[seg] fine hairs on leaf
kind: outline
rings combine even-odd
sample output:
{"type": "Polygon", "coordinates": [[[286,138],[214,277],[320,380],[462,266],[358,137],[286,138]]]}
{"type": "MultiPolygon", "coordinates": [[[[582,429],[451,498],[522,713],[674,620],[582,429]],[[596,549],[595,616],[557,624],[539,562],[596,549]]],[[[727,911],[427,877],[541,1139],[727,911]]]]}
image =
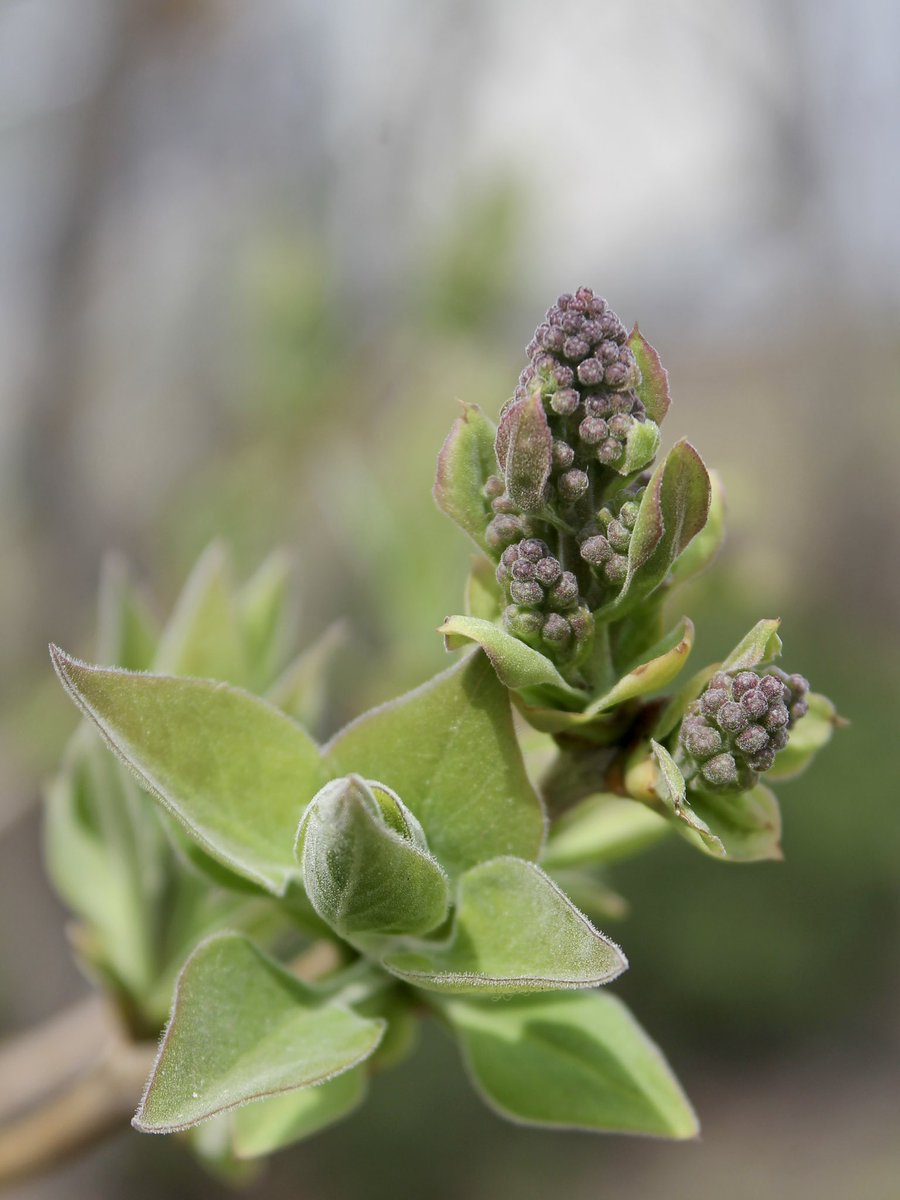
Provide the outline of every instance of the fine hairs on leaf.
{"type": "Polygon", "coordinates": [[[290,570],[280,554],[242,583],[221,543],[202,554],[167,624],[157,629],[121,564],[104,575],[98,666],[50,649],[58,678],[85,718],[47,795],[46,864],[56,888],[77,917],[72,946],[138,1046],[163,1036],[134,1124],[148,1133],[188,1132],[184,1143],[211,1169],[240,1179],[243,1163],[307,1138],[362,1105],[372,1077],[414,1052],[420,1022],[433,1019],[453,1038],[475,1091],[496,1114],[528,1126],[691,1139],[698,1119],[661,1050],[610,987],[629,963],[605,927],[642,899],[614,892],[606,868],[675,836],[724,864],[782,859],[780,804],[770,786],[807,768],[841,722],[832,703],[782,666],[779,620],[764,617],[717,662],[692,664],[696,634],[678,588],[708,567],[724,539],[724,489],[691,443],[682,439],[657,460],[662,426],[672,403],[668,373],[637,324],[629,333],[603,298],[584,286],[552,303],[529,343],[519,381],[491,415],[466,402],[439,452],[433,499],[478,548],[459,602],[438,627],[452,663],[421,686],[358,716],[320,747],[301,724],[323,720],[340,624],[305,649],[292,646],[290,570]]]}

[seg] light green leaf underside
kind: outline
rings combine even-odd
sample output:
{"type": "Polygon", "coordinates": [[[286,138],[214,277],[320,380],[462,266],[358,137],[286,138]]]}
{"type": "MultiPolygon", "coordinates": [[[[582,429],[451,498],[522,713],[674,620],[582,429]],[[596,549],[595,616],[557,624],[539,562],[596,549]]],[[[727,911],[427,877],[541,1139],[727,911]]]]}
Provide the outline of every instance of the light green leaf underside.
{"type": "Polygon", "coordinates": [[[773,766],[766,774],[767,780],[774,781],[791,779],[800,774],[810,763],[813,757],[829,742],[835,727],[841,723],[833,703],[823,695],[811,692],[807,697],[809,712],[798,721],[791,731],[788,746],[778,753],[773,766]]]}
{"type": "Polygon", "coordinates": [[[53,660],[62,682],[79,707],[94,721],[112,749],[134,770],[143,784],[193,835],[208,853],[231,869],[279,895],[299,870],[291,854],[297,823],[306,804],[324,782],[318,748],[299,726],[265,701],[225,684],[100,668],[72,659],[53,647],[53,660]]]}
{"type": "MultiPolygon", "coordinates": [[[[770,789],[762,784],[757,784],[752,790],[734,795],[715,796],[706,793],[690,792],[690,802],[696,816],[703,821],[724,848],[726,859],[733,862],[780,861],[783,856],[781,849],[781,816],[777,799],[770,789]]],[[[701,848],[710,853],[709,847],[704,844],[701,848]]]]}
{"type": "Polygon", "coordinates": [[[361,1104],[367,1092],[367,1076],[364,1068],[353,1068],[327,1082],[251,1103],[236,1110],[231,1114],[233,1151],[239,1159],[246,1159],[264,1156],[310,1136],[347,1116],[361,1104]]]}
{"type": "Polygon", "coordinates": [[[536,860],[543,841],[544,821],[542,807],[528,779],[514,732],[509,698],[484,655],[474,653],[419,688],[362,716],[339,734],[324,750],[329,777],[353,773],[382,782],[395,791],[422,824],[432,853],[452,877],[479,862],[505,853],[536,860]]]}
{"type": "Polygon", "coordinates": [[[780,625],[780,619],[763,619],[756,624],[735,647],[722,663],[721,669],[728,672],[752,669],[762,663],[766,663],[779,656],[783,647],[777,631],[780,625]]]}
{"type": "Polygon", "coordinates": [[[384,965],[397,975],[425,989],[456,993],[483,992],[500,995],[516,992],[588,987],[611,981],[627,967],[627,961],[617,946],[595,929],[539,867],[515,858],[500,858],[471,869],[460,879],[457,914],[449,942],[431,947],[421,942],[415,950],[395,952],[384,959],[384,965]]]}
{"type": "Polygon", "coordinates": [[[484,533],[492,515],[489,502],[484,494],[483,488],[488,477],[498,469],[494,451],[495,427],[475,404],[463,404],[463,414],[455,421],[439,454],[433,494],[438,507],[464,530],[482,550],[488,550],[484,533]]]}
{"type": "Polygon", "coordinates": [[[189,958],[176,987],[173,1009],[151,1077],[133,1123],[141,1132],[175,1132],[249,1101],[324,1082],[363,1062],[376,1048],[383,1032],[383,1021],[365,1019],[337,1005],[324,1003],[312,989],[295,979],[242,936],[224,933],[209,939],[189,958]]]}
{"type": "Polygon", "coordinates": [[[606,991],[523,997],[490,1004],[468,999],[441,999],[439,1005],[458,1037],[473,1083],[489,1105],[504,1117],[531,1125],[621,1133],[644,1134],[681,1139],[696,1137],[699,1128],[695,1114],[664,1057],[621,1001],[606,991]]]}
{"type": "Polygon", "coordinates": [[[654,844],[668,833],[669,826],[665,819],[634,800],[603,794],[589,797],[565,813],[562,818],[553,824],[541,863],[548,869],[577,866],[593,863],[609,863],[634,854],[654,844]]]}

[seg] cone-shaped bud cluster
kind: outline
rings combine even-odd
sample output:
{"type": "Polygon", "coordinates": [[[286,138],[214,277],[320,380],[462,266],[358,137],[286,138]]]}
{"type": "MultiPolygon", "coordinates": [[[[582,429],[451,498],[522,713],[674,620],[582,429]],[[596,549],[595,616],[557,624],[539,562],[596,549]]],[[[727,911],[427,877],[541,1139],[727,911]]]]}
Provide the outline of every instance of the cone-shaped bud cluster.
{"type": "Polygon", "coordinates": [[[593,632],[593,619],[580,594],[577,578],[571,571],[564,570],[559,560],[552,555],[546,543],[537,538],[525,538],[503,550],[497,570],[497,580],[504,588],[508,602],[503,615],[504,625],[508,632],[560,661],[577,655],[593,632]]]}
{"type": "Polygon", "coordinates": [[[773,667],[763,674],[748,670],[733,673],[719,672],[713,676],[704,693],[690,706],[681,726],[680,738],[684,759],[695,767],[701,785],[715,792],[735,792],[747,790],[755,785],[760,774],[772,766],[777,752],[787,746],[790,728],[807,712],[808,682],[801,675],[789,675],[773,667]]]}
{"type": "Polygon", "coordinates": [[[595,517],[579,531],[578,540],[581,559],[589,565],[592,574],[601,584],[617,589],[624,582],[628,569],[628,553],[634,528],[636,523],[645,486],[634,485],[611,498],[595,517]]]}
{"type": "Polygon", "coordinates": [[[626,438],[636,421],[645,421],[645,410],[634,389],[640,381],[640,372],[628,342],[628,334],[616,314],[590,288],[582,287],[574,295],[564,294],[551,306],[527,348],[530,363],[521,374],[513,404],[538,391],[544,402],[552,435],[553,471],[551,480],[561,501],[571,503],[587,490],[590,463],[614,468],[623,458],[626,438]]]}

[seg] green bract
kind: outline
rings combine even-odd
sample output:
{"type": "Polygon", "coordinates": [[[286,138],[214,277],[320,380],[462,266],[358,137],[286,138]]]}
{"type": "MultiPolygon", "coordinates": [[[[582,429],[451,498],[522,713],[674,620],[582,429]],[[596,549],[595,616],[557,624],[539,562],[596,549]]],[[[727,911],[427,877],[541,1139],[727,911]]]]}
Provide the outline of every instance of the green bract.
{"type": "Polygon", "coordinates": [[[104,574],[97,666],[51,649],[58,677],[86,718],[47,797],[46,859],[56,886],[80,918],[73,942],[83,963],[111,994],[135,1039],[165,1035],[134,1124],[163,1133],[193,1127],[191,1146],[217,1163],[267,1154],[340,1119],[363,1101],[371,1072],[389,1068],[412,1049],[417,1020],[432,1015],[456,1038],[476,1089],[497,1112],[529,1124],[688,1138],[697,1133],[696,1117],[662,1056],[621,1002],[600,988],[628,967],[623,951],[593,923],[623,915],[626,905],[604,878],[605,866],[677,832],[704,853],[730,862],[780,858],[780,808],[761,776],[784,779],[804,769],[838,722],[833,705],[773,664],[781,650],[777,620],[761,620],[724,659],[679,678],[694,644],[694,625],[668,604],[675,586],[704,569],[722,543],[722,489],[688,441],[680,441],[653,465],[670,400],[667,373],[637,326],[629,335],[602,299],[582,288],[553,305],[528,348],[529,362],[496,427],[476,406],[465,405],[440,452],[434,498],[479,547],[465,591],[465,614],[447,616],[440,629],[448,649],[467,653],[421,687],[358,717],[320,747],[305,727],[320,724],[330,663],[343,638],[337,623],[292,660],[287,653],[289,577],[283,558],[274,556],[243,586],[218,545],[203,554],[167,625],[158,632],[120,565],[104,574]]]}

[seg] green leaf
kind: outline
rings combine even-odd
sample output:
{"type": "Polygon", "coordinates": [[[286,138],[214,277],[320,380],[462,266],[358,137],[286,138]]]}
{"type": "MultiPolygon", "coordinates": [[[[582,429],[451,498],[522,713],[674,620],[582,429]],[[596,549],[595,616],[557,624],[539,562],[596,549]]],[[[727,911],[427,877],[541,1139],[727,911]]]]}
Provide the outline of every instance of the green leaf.
{"type": "Polygon", "coordinates": [[[352,943],[366,945],[370,935],[417,935],[429,932],[444,921],[450,904],[447,874],[429,852],[421,825],[396,795],[378,783],[353,776],[331,781],[316,795],[302,817],[297,837],[297,857],[302,863],[304,887],[315,910],[341,937],[352,943]]]}
{"type": "Polygon", "coordinates": [[[150,667],[155,653],[158,634],[155,623],[144,602],[132,583],[126,563],[118,555],[109,555],[104,560],[101,576],[98,611],[97,655],[100,661],[134,670],[144,670],[150,667]]]}
{"type": "Polygon", "coordinates": [[[445,638],[447,649],[454,650],[471,640],[482,647],[503,684],[507,687],[520,693],[526,700],[536,704],[554,702],[565,705],[583,707],[587,694],[569,686],[550,659],[489,621],[473,617],[449,616],[438,630],[445,638]]]}
{"type": "Polygon", "coordinates": [[[682,1139],[695,1137],[699,1131],[696,1116],[661,1052],[618,998],[605,991],[524,997],[491,1004],[467,999],[440,1000],[440,1007],[458,1037],[474,1085],[490,1107],[506,1118],[532,1125],[608,1132],[645,1134],[682,1139]]]}
{"type": "Polygon", "coordinates": [[[655,741],[650,742],[658,769],[658,774],[654,791],[672,817],[679,832],[714,857],[725,857],[726,851],[721,839],[714,834],[701,815],[694,811],[687,799],[685,781],[679,768],[665,748],[655,741]]]}
{"type": "Polygon", "coordinates": [[[736,646],[721,664],[721,671],[734,672],[751,669],[763,663],[767,663],[781,654],[782,643],[777,631],[780,625],[780,619],[765,619],[758,622],[736,646]]]}
{"type": "Polygon", "coordinates": [[[552,464],[552,437],[540,393],[533,393],[526,398],[514,404],[505,412],[500,428],[506,432],[505,451],[503,458],[504,472],[509,496],[522,511],[529,512],[539,511],[544,507],[546,487],[552,464]]]}
{"type": "Polygon", "coordinates": [[[641,374],[641,382],[635,389],[649,417],[659,425],[667,414],[670,404],[670,397],[667,372],[663,367],[658,354],[642,334],[636,322],[629,336],[628,345],[634,355],[641,374]]]}
{"type": "Polygon", "coordinates": [[[349,1010],[323,1000],[313,989],[297,980],[240,935],[224,933],[210,938],[194,952],[178,979],[171,1016],[151,1076],[133,1123],[141,1132],[175,1132],[253,1100],[324,1082],[358,1065],[373,1053],[382,1035],[383,1022],[361,1018],[349,1010]]]}
{"type": "Polygon", "coordinates": [[[502,608],[501,593],[496,577],[494,564],[484,555],[474,557],[465,590],[465,608],[466,616],[486,620],[492,622],[500,617],[502,608]]]}
{"type": "Polygon", "coordinates": [[[665,819],[633,800],[606,794],[600,794],[586,798],[553,823],[541,862],[549,870],[593,863],[610,863],[635,854],[654,844],[667,834],[669,827],[665,819]]]}
{"type": "Polygon", "coordinates": [[[267,699],[307,728],[314,729],[320,724],[325,709],[328,677],[338,653],[348,642],[347,624],[342,618],[331,624],[303,651],[291,663],[265,694],[267,699]]]}
{"type": "Polygon", "coordinates": [[[263,1156],[306,1138],[347,1116],[361,1104],[367,1092],[367,1076],[364,1068],[353,1068],[325,1083],[248,1104],[236,1110],[231,1116],[233,1149],[238,1158],[245,1159],[263,1156]]]}
{"type": "Polygon", "coordinates": [[[601,613],[620,613],[649,595],[664,582],[675,560],[706,524],[710,506],[710,482],[705,466],[693,446],[683,440],[677,443],[655,470],[645,490],[629,546],[627,576],[618,595],[601,613]]]}
{"type": "Polygon", "coordinates": [[[662,742],[681,722],[691,703],[701,695],[712,676],[719,668],[719,664],[708,664],[690,678],[671,698],[662,710],[653,729],[652,737],[662,742]]]}
{"type": "Polygon", "coordinates": [[[222,683],[100,668],[78,661],[53,646],[50,653],[61,682],[80,709],[95,722],[109,746],[137,775],[140,781],[215,859],[270,891],[281,895],[298,870],[291,851],[298,821],[307,802],[325,781],[317,747],[299,726],[265,701],[222,683]]]}
{"type": "Polygon", "coordinates": [[[616,471],[623,476],[630,475],[641,470],[651,463],[659,448],[660,432],[657,424],[652,420],[636,421],[627,434],[623,460],[615,466],[616,471]]]}
{"type": "Polygon", "coordinates": [[[291,563],[285,552],[277,551],[267,558],[236,595],[237,611],[246,661],[249,670],[248,681],[254,691],[261,691],[269,685],[282,665],[291,624],[287,607],[291,576],[291,563]]]}
{"type": "Polygon", "coordinates": [[[248,683],[248,666],[235,596],[230,560],[221,543],[213,543],[202,555],[192,571],[160,640],[154,664],[155,671],[162,674],[222,680],[239,686],[248,683]]]}
{"type": "Polygon", "coordinates": [[[676,628],[660,643],[648,650],[646,660],[633,667],[604,695],[592,701],[585,711],[585,716],[593,716],[625,702],[665,687],[680,673],[693,645],[694,629],[692,622],[685,616],[676,628]]]}
{"type": "Polygon", "coordinates": [[[489,550],[485,537],[485,530],[492,516],[490,504],[483,490],[487,478],[498,470],[494,450],[495,428],[476,405],[464,403],[462,415],[455,421],[438,457],[436,481],[432,492],[439,508],[459,525],[484,552],[489,550]]]}
{"type": "Polygon", "coordinates": [[[672,585],[677,585],[685,582],[702,572],[712,561],[720,550],[725,538],[726,503],[723,485],[717,472],[709,471],[710,492],[709,513],[705,524],[676,559],[672,565],[670,576],[672,585]]]}
{"type": "Polygon", "coordinates": [[[464,874],[460,880],[456,916],[449,940],[443,944],[418,943],[418,948],[389,954],[383,960],[386,969],[423,989],[456,993],[479,992],[498,995],[520,992],[590,987],[610,981],[627,968],[627,961],[618,947],[593,927],[543,871],[533,863],[507,857],[483,863],[464,874]]]}
{"type": "Polygon", "coordinates": [[[778,753],[773,766],[766,774],[766,778],[771,781],[792,779],[804,771],[818,752],[829,742],[835,728],[842,723],[833,704],[826,696],[810,692],[806,698],[809,705],[809,712],[797,722],[791,731],[787,747],[778,753]]]}
{"type": "MultiPolygon", "coordinates": [[[[762,783],[742,794],[716,795],[691,790],[690,802],[698,818],[702,820],[724,848],[725,857],[733,862],[780,861],[783,857],[780,844],[781,834],[781,818],[777,797],[762,783]]],[[[702,848],[709,854],[710,848],[705,839],[702,848]]]]}
{"type": "Polygon", "coordinates": [[[506,853],[536,859],[543,841],[544,818],[541,806],[527,776],[513,728],[509,697],[483,654],[467,657],[417,689],[358,718],[336,736],[324,750],[331,777],[353,773],[369,778],[377,778],[399,795],[422,824],[430,850],[452,877],[480,861],[506,853]]]}

